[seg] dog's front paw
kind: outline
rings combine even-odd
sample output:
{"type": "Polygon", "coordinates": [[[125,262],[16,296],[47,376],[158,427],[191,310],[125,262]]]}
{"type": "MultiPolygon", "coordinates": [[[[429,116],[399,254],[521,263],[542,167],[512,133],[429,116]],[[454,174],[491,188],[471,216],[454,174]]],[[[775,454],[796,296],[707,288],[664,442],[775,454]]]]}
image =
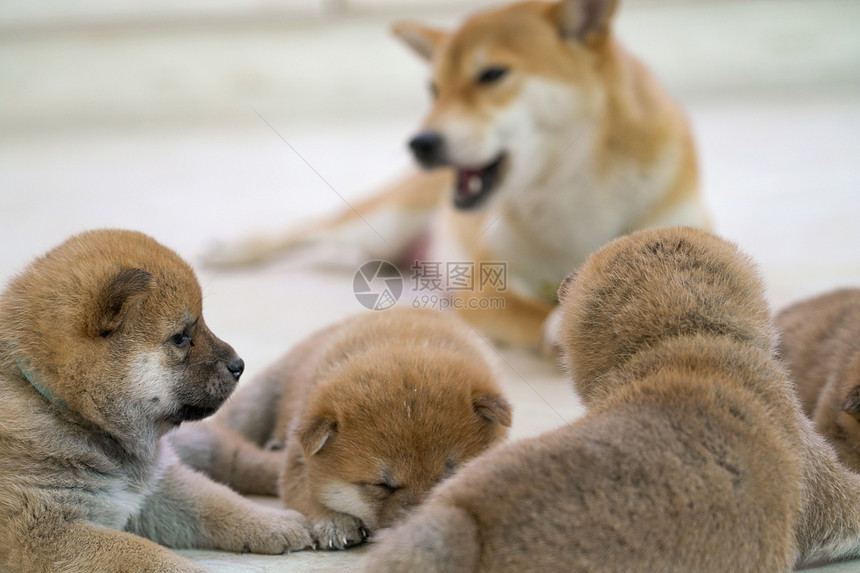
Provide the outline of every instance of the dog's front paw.
{"type": "Polygon", "coordinates": [[[275,249],[274,242],[270,237],[259,236],[240,239],[232,242],[218,242],[210,245],[200,258],[202,263],[206,266],[214,268],[231,268],[260,265],[271,258],[275,249]]]}
{"type": "Polygon", "coordinates": [[[303,515],[295,511],[289,510],[278,510],[261,508],[265,511],[257,512],[249,519],[239,523],[231,536],[235,544],[232,549],[244,553],[267,554],[283,554],[312,547],[314,543],[309,523],[303,515]]]}
{"type": "Polygon", "coordinates": [[[319,548],[325,550],[342,550],[363,543],[369,536],[369,532],[364,526],[362,521],[358,518],[344,513],[331,512],[314,522],[313,532],[319,548]]]}

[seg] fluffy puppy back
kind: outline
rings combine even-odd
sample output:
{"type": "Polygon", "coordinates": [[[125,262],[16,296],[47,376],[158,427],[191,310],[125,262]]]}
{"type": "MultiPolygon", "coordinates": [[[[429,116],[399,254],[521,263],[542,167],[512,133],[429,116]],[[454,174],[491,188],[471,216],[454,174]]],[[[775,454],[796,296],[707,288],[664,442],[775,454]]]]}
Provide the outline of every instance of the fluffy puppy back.
{"type": "Polygon", "coordinates": [[[839,389],[841,395],[833,399],[840,399],[839,403],[831,405],[838,412],[850,391],[860,384],[860,326],[860,289],[842,289],[796,303],[780,312],[775,319],[776,326],[780,334],[779,355],[790,369],[805,413],[812,418],[815,414],[826,387],[831,386],[833,391],[839,389]]]}
{"type": "Polygon", "coordinates": [[[860,471],[860,289],[843,289],[800,302],[782,311],[776,318],[776,325],[781,334],[778,350],[779,356],[789,369],[805,413],[814,423],[817,430],[833,444],[844,464],[856,471],[860,471]]]}
{"type": "Polygon", "coordinates": [[[770,353],[772,342],[769,310],[764,298],[764,287],[751,260],[734,245],[703,231],[690,228],[644,230],[614,241],[588,258],[579,271],[573,273],[562,283],[559,294],[563,310],[562,342],[567,366],[579,394],[587,405],[614,389],[606,373],[620,366],[633,355],[670,339],[691,335],[726,336],[770,353]]]}

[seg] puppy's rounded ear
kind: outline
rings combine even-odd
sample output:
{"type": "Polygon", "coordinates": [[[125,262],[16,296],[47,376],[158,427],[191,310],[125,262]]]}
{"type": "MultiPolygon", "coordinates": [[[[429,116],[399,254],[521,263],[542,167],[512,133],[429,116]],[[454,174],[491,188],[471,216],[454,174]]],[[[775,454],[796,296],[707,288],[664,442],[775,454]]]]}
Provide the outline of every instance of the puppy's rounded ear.
{"type": "Polygon", "coordinates": [[[559,302],[565,302],[570,286],[576,278],[578,271],[571,271],[562,281],[558,289],[557,294],[557,298],[559,302]]]}
{"type": "Polygon", "coordinates": [[[123,269],[111,279],[102,289],[96,299],[96,307],[90,315],[87,330],[91,336],[107,337],[120,325],[127,315],[129,310],[138,304],[156,285],[156,279],[151,273],[139,268],[123,269]]]}
{"type": "Polygon", "coordinates": [[[392,27],[393,33],[400,38],[425,60],[431,60],[436,52],[439,45],[448,34],[441,30],[410,21],[401,21],[395,23],[392,27]]]}
{"type": "Polygon", "coordinates": [[[617,0],[561,0],[552,7],[550,14],[564,38],[577,41],[586,44],[596,43],[607,35],[611,19],[617,4],[617,0]]]}
{"type": "Polygon", "coordinates": [[[296,435],[306,457],[312,456],[318,453],[323,447],[331,436],[337,432],[337,423],[335,419],[327,416],[315,416],[310,419],[302,423],[296,430],[296,435]]]}
{"type": "Polygon", "coordinates": [[[510,405],[506,399],[500,394],[478,394],[473,397],[473,408],[476,414],[489,421],[506,427],[510,427],[512,423],[512,410],[510,405]]]}

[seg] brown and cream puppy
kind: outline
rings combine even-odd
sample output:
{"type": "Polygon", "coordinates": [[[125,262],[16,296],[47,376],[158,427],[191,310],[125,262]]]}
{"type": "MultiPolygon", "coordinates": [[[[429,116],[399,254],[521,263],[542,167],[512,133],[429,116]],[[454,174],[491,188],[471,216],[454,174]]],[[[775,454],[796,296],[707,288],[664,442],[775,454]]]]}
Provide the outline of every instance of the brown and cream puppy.
{"type": "Polygon", "coordinates": [[[804,417],[787,376],[774,357],[770,318],[761,281],[749,259],[732,245],[698,230],[675,228],[643,231],[617,240],[591,256],[580,271],[561,286],[562,342],[576,390],[589,408],[583,419],[541,436],[501,446],[474,460],[438,489],[414,516],[392,531],[369,555],[366,570],[378,573],[569,571],[754,572],[790,571],[796,563],[860,555],[860,477],[842,468],[831,448],[804,417]]]}
{"type": "Polygon", "coordinates": [[[315,538],[323,549],[342,549],[362,542],[370,532],[392,525],[423,500],[430,490],[464,463],[504,438],[511,423],[511,409],[497,385],[497,376],[488,345],[455,316],[431,311],[410,309],[365,313],[315,333],[238,392],[236,397],[213,421],[181,429],[173,436],[174,444],[187,462],[240,491],[251,493],[280,493],[286,507],[302,512],[313,522],[315,538]]]}
{"type": "Polygon", "coordinates": [[[856,471],[860,471],[860,289],[844,289],[798,303],[784,310],[777,316],[776,325],[781,334],[779,353],[792,375],[805,413],[812,419],[817,430],[830,440],[843,462],[856,471]]]}
{"type": "Polygon", "coordinates": [[[296,512],[262,508],[180,463],[169,445],[159,438],[181,422],[210,416],[232,392],[245,366],[233,349],[210,332],[202,317],[201,290],[192,270],[178,255],[141,233],[103,229],[77,235],[34,262],[8,286],[0,299],[0,569],[4,572],[197,572],[205,570],[161,546],[209,548],[276,554],[309,546],[312,540],[304,518],[296,512]]]}

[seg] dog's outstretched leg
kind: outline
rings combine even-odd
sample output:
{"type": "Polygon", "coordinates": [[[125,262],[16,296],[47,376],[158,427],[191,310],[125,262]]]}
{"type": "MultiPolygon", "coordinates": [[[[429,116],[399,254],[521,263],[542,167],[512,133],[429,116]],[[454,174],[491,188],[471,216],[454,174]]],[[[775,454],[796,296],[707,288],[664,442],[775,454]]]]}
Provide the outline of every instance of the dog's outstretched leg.
{"type": "Polygon", "coordinates": [[[431,217],[439,205],[445,191],[451,188],[452,176],[449,169],[437,169],[432,171],[415,171],[377,194],[322,219],[308,222],[280,235],[262,235],[248,237],[235,243],[218,244],[203,255],[203,262],[210,266],[224,268],[259,265],[301,248],[322,245],[341,246],[360,250],[370,258],[402,262],[409,250],[428,230],[431,217]]]}
{"type": "Polygon", "coordinates": [[[243,494],[277,496],[278,492],[277,486],[279,473],[283,464],[283,452],[266,450],[241,435],[214,421],[210,421],[194,424],[186,424],[173,432],[167,439],[184,463],[212,478],[216,482],[224,484],[243,494]]]}

